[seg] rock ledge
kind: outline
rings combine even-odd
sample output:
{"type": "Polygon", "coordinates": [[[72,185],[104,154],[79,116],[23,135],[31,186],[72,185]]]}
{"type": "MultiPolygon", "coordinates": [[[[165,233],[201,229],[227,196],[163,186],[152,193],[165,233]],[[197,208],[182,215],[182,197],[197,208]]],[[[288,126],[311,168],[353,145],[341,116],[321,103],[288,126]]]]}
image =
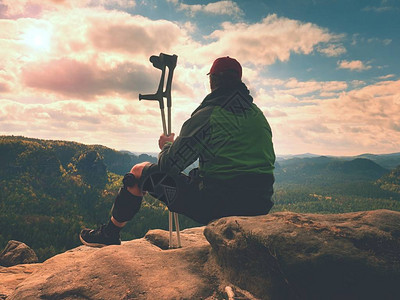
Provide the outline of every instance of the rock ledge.
{"type": "MultiPolygon", "coordinates": [[[[149,231],[145,238],[124,242],[120,245],[100,248],[79,247],[56,256],[42,263],[11,292],[0,289],[0,294],[9,295],[7,300],[18,299],[209,299],[228,299],[228,295],[240,299],[400,299],[398,284],[400,280],[400,212],[379,210],[372,211],[333,215],[303,214],[284,212],[258,217],[231,217],[218,220],[205,227],[187,229],[181,232],[183,248],[164,250],[169,233],[161,230],[149,231]]],[[[0,281],[7,272],[10,268],[2,268],[0,274],[0,281]]]]}

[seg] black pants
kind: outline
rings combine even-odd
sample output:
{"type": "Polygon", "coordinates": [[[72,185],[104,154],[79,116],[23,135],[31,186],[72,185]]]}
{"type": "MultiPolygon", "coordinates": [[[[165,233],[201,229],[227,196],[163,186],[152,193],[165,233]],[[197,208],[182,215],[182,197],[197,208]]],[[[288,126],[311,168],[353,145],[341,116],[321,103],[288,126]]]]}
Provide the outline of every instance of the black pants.
{"type": "MultiPolygon", "coordinates": [[[[206,224],[213,220],[228,216],[254,216],[267,214],[273,206],[271,199],[273,192],[274,175],[270,174],[253,174],[238,176],[233,179],[223,180],[210,179],[197,176],[196,172],[191,172],[188,176],[184,174],[173,176],[167,174],[159,171],[158,165],[152,164],[143,169],[141,180],[141,188],[143,192],[147,192],[167,205],[170,211],[182,214],[202,224],[206,224]]],[[[121,190],[115,201],[112,211],[112,215],[117,221],[121,222],[130,221],[140,208],[142,197],[134,196],[127,191],[121,190]]]]}

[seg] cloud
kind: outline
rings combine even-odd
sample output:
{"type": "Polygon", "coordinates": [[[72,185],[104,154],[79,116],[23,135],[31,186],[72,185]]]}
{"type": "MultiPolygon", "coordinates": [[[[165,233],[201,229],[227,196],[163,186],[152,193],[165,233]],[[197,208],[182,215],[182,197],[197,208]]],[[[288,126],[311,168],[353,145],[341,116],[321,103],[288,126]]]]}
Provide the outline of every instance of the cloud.
{"type": "Polygon", "coordinates": [[[384,81],[348,91],[344,91],[337,95],[328,99],[315,99],[313,106],[299,106],[279,105],[287,96],[284,91],[276,91],[261,104],[265,110],[273,111],[278,109],[288,115],[283,118],[277,118],[272,115],[269,119],[274,135],[274,142],[278,153],[297,153],[306,152],[310,149],[321,154],[345,155],[358,154],[365,152],[380,153],[398,152],[400,148],[400,124],[398,117],[400,113],[400,80],[395,81],[384,81]]]}
{"type": "Polygon", "coordinates": [[[29,17],[40,17],[44,12],[51,11],[64,11],[68,9],[91,7],[103,7],[109,9],[124,9],[133,8],[137,5],[135,0],[95,0],[97,1],[89,0],[49,0],[45,1],[41,0],[3,0],[0,4],[0,18],[6,18],[15,19],[29,17]]]}
{"type": "Polygon", "coordinates": [[[317,92],[326,92],[341,91],[346,90],[348,86],[346,82],[342,81],[329,81],[321,82],[310,80],[312,81],[300,82],[294,78],[289,79],[283,86],[288,89],[284,91],[293,95],[303,95],[312,93],[317,92]]]}
{"type": "Polygon", "coordinates": [[[352,71],[362,71],[367,70],[372,68],[371,66],[367,65],[365,65],[362,61],[358,60],[349,61],[345,60],[341,60],[343,61],[338,61],[338,68],[341,69],[348,69],[352,71]]]}
{"type": "MultiPolygon", "coordinates": [[[[161,20],[153,20],[137,15],[131,15],[125,12],[113,10],[97,9],[77,9],[73,8],[58,12],[48,12],[42,17],[41,22],[48,22],[48,27],[52,28],[51,50],[53,54],[59,57],[64,56],[77,56],[81,59],[85,56],[97,56],[97,58],[102,59],[102,54],[107,54],[106,61],[126,59],[137,61],[147,59],[152,54],[162,52],[169,52],[174,45],[190,42],[190,38],[188,35],[189,24],[180,25],[171,21],[161,20]]],[[[38,20],[30,22],[32,24],[22,24],[24,20],[19,20],[15,22],[21,31],[29,27],[37,27],[38,20]]]]}
{"type": "Polygon", "coordinates": [[[176,0],[170,1],[176,5],[178,10],[186,11],[192,15],[199,13],[202,13],[216,15],[226,15],[234,17],[238,17],[243,15],[244,13],[236,3],[232,1],[221,1],[205,4],[192,4],[194,5],[185,4],[176,0]]]}
{"type": "Polygon", "coordinates": [[[0,131],[4,134],[22,135],[39,138],[54,138],[57,132],[56,139],[71,140],[91,144],[98,144],[103,137],[112,137],[106,144],[117,149],[152,149],[156,150],[156,139],[161,131],[158,107],[145,102],[139,105],[135,102],[115,99],[105,99],[94,102],[70,101],[58,101],[48,104],[24,104],[14,101],[0,99],[0,131]],[[159,131],[154,132],[157,127],[159,131]]]}
{"type": "Polygon", "coordinates": [[[8,84],[1,82],[0,83],[0,92],[4,93],[9,92],[11,91],[10,86],[9,88],[8,84]]]}
{"type": "Polygon", "coordinates": [[[387,46],[387,45],[391,44],[392,40],[393,39],[384,39],[383,42],[383,44],[387,46]]]}
{"type": "Polygon", "coordinates": [[[367,7],[363,8],[363,11],[370,11],[378,13],[388,12],[389,11],[398,10],[398,8],[390,6],[385,6],[381,5],[383,6],[365,6],[367,7]]]}
{"type": "Polygon", "coordinates": [[[269,117],[270,118],[275,118],[286,117],[287,115],[288,114],[283,111],[279,110],[264,110],[263,112],[265,116],[269,117]]]}
{"type": "MultiPolygon", "coordinates": [[[[178,44],[190,43],[186,30],[187,24],[180,26],[172,22],[161,20],[155,21],[139,16],[133,16],[119,11],[71,9],[62,12],[47,12],[41,19],[25,18],[14,20],[0,20],[0,55],[2,62],[0,76],[1,89],[22,96],[33,92],[38,96],[41,91],[45,91],[45,97],[60,96],[64,98],[72,97],[76,99],[94,99],[102,96],[119,95],[131,97],[141,93],[154,93],[159,80],[160,72],[152,67],[148,59],[152,55],[161,52],[172,52],[171,48],[178,44]],[[48,38],[48,47],[42,49],[33,47],[34,38],[39,38],[42,31],[48,38]]],[[[191,90],[180,82],[178,75],[174,81],[174,90],[180,92],[191,90]]]]}
{"type": "Polygon", "coordinates": [[[295,78],[291,78],[287,80],[270,78],[266,80],[262,80],[261,85],[273,87],[273,92],[292,96],[296,97],[315,94],[317,98],[319,94],[320,97],[330,97],[336,95],[341,92],[347,90],[349,86],[345,81],[317,81],[313,80],[305,81],[300,81],[295,78]]]}
{"type": "Polygon", "coordinates": [[[321,43],[326,43],[332,40],[337,40],[338,36],[330,33],[325,29],[319,27],[311,23],[304,23],[286,18],[280,17],[274,14],[268,16],[258,23],[253,24],[241,23],[235,23],[226,22],[222,24],[222,29],[216,30],[208,37],[213,40],[210,44],[204,46],[197,51],[203,57],[212,57],[228,55],[236,58],[242,62],[249,62],[254,64],[267,65],[274,63],[276,60],[285,61],[289,60],[291,53],[296,53],[309,54],[321,43]]]}
{"type": "Polygon", "coordinates": [[[372,44],[370,43],[381,44],[387,46],[391,44],[393,40],[389,38],[384,39],[375,37],[367,38],[363,36],[360,36],[360,34],[353,34],[352,36],[352,40],[351,45],[353,45],[353,46],[360,43],[367,43],[372,44]]]}
{"type": "Polygon", "coordinates": [[[361,86],[364,85],[365,85],[365,81],[359,80],[353,80],[350,82],[352,86],[356,88],[361,86]]]}
{"type": "MultiPolygon", "coordinates": [[[[15,19],[25,17],[36,17],[40,15],[43,9],[41,2],[44,1],[32,0],[33,1],[27,0],[21,0],[17,1],[9,0],[3,0],[0,4],[0,19],[15,19]]],[[[50,0],[49,3],[45,4],[47,6],[51,6],[54,4],[50,0]]]]}
{"type": "MultiPolygon", "coordinates": [[[[136,1],[134,0],[98,0],[96,1],[92,1],[88,4],[95,6],[103,6],[109,8],[117,8],[126,9],[130,8],[131,9],[136,7],[136,1]]],[[[63,0],[65,1],[67,0],[63,0]]]]}
{"type": "Polygon", "coordinates": [[[378,78],[382,80],[392,78],[396,76],[395,74],[390,74],[386,75],[378,77],[378,78]]]}
{"type": "Polygon", "coordinates": [[[366,40],[368,41],[366,42],[371,43],[380,43],[386,46],[390,45],[392,41],[392,39],[384,39],[374,38],[370,38],[366,40]]]}
{"type": "Polygon", "coordinates": [[[126,62],[109,67],[105,69],[98,66],[95,61],[87,62],[82,62],[65,58],[45,62],[43,63],[33,63],[22,68],[22,77],[23,81],[28,87],[83,99],[94,99],[95,95],[130,94],[134,93],[136,97],[139,91],[150,90],[158,79],[153,75],[154,73],[140,65],[126,62]]]}
{"type": "Polygon", "coordinates": [[[334,57],[338,56],[347,52],[346,48],[341,44],[329,44],[328,46],[322,47],[323,46],[318,47],[318,50],[319,52],[324,54],[329,57],[334,57]]]}
{"type": "Polygon", "coordinates": [[[159,52],[161,48],[166,52],[170,51],[172,46],[182,41],[180,40],[186,38],[184,30],[172,22],[161,20],[154,21],[140,16],[132,16],[125,14],[119,14],[117,15],[108,13],[98,15],[90,18],[88,23],[87,36],[89,40],[95,48],[105,51],[121,51],[132,54],[137,53],[146,54],[159,52]]]}

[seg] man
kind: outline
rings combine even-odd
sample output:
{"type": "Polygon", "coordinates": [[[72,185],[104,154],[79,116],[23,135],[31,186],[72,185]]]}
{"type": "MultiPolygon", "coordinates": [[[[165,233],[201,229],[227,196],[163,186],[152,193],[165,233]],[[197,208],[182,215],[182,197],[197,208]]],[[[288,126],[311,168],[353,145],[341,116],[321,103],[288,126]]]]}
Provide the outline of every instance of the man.
{"type": "Polygon", "coordinates": [[[215,60],[210,70],[209,75],[211,92],[183,125],[179,136],[174,140],[174,134],[167,136],[161,135],[159,141],[160,152],[157,165],[146,162],[134,166],[124,178],[123,185],[115,199],[110,222],[95,230],[83,229],[80,235],[81,242],[90,246],[99,246],[120,244],[120,231],[127,221],[131,220],[140,208],[143,193],[147,192],[166,204],[171,211],[183,214],[203,224],[225,216],[251,216],[267,214],[273,205],[271,198],[273,193],[275,153],[273,147],[271,129],[261,110],[254,104],[248,89],[242,81],[242,68],[238,61],[229,57],[222,57],[215,60]],[[187,177],[181,172],[198,159],[200,168],[192,170],[187,177]]]}

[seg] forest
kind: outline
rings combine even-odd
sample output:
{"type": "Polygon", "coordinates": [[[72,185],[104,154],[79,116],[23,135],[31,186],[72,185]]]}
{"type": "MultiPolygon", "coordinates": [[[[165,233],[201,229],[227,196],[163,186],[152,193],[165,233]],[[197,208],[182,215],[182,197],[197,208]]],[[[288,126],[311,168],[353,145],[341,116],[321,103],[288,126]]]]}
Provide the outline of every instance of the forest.
{"type": "MultiPolygon", "coordinates": [[[[82,228],[92,228],[108,221],[113,201],[121,185],[123,176],[134,164],[144,161],[156,162],[156,158],[145,155],[137,156],[126,152],[122,153],[102,146],[94,145],[90,146],[72,142],[58,141],[48,141],[8,136],[0,136],[0,249],[4,248],[8,241],[12,239],[24,242],[34,250],[41,261],[79,245],[80,243],[78,235],[82,228]]],[[[122,239],[127,240],[142,237],[150,229],[159,228],[168,230],[168,210],[158,201],[147,196],[142,204],[142,209],[127,226],[122,233],[122,239]]],[[[180,220],[181,229],[199,225],[181,215],[180,220]]]]}
{"type": "MultiPolygon", "coordinates": [[[[156,162],[157,158],[144,154],[138,156],[126,151],[121,152],[99,145],[86,145],[74,142],[44,140],[13,136],[0,136],[0,250],[10,239],[21,241],[33,248],[41,261],[62,252],[80,245],[78,234],[83,227],[93,228],[107,221],[110,215],[111,206],[122,181],[122,177],[134,164],[145,161],[156,162]]],[[[323,213],[340,213],[363,210],[388,209],[400,211],[400,154],[389,156],[376,156],[344,158],[328,157],[289,158],[277,160],[275,173],[276,177],[273,212],[286,210],[300,212],[323,213]]],[[[140,211],[122,232],[122,240],[128,240],[141,237],[150,229],[159,228],[168,230],[168,212],[165,206],[157,200],[150,197],[145,197],[140,211]]],[[[200,225],[180,215],[181,229],[200,225]]]]}
{"type": "Polygon", "coordinates": [[[284,210],[307,213],[341,213],[366,210],[385,209],[400,211],[400,152],[389,155],[376,155],[366,154],[355,157],[330,157],[322,156],[277,160],[275,174],[276,179],[273,211],[280,211],[284,210]]]}

